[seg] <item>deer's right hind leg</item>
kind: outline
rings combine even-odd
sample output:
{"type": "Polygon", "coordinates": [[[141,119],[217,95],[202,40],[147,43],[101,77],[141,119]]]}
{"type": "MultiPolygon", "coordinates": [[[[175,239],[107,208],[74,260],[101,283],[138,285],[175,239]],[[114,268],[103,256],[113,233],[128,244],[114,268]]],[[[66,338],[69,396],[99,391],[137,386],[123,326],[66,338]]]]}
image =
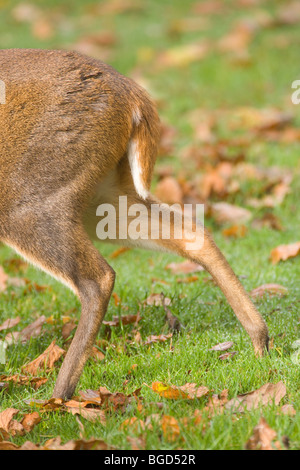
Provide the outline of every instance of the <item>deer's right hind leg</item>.
{"type": "Polygon", "coordinates": [[[31,262],[69,286],[78,296],[82,305],[82,312],[75,336],[68,351],[58,376],[53,395],[55,397],[70,398],[74,392],[85,363],[88,358],[107,308],[108,303],[113,289],[115,275],[113,270],[94,247],[82,226],[81,222],[76,222],[72,217],[66,218],[64,210],[60,209],[59,213],[55,212],[51,206],[51,214],[43,211],[43,217],[26,211],[26,221],[19,216],[10,226],[14,230],[2,237],[3,242],[10,246],[31,262]]]}

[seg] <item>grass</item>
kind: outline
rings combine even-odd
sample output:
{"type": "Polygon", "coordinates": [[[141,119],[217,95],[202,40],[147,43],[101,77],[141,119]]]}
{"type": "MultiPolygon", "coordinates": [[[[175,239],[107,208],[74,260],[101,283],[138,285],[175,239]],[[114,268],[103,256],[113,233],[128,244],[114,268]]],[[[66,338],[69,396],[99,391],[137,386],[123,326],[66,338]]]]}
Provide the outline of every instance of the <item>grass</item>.
{"type": "MultiPolygon", "coordinates": [[[[157,381],[180,385],[191,382],[207,386],[216,393],[228,388],[230,397],[256,389],[268,382],[275,383],[283,379],[288,392],[282,403],[292,404],[297,412],[295,417],[284,416],[276,406],[255,410],[235,417],[228,412],[210,419],[204,410],[202,423],[196,427],[181,427],[180,439],[170,442],[164,437],[159,426],[147,432],[147,449],[242,449],[262,414],[280,437],[289,436],[291,450],[300,447],[300,383],[299,366],[291,361],[292,343],[300,337],[299,315],[300,309],[299,258],[273,266],[268,259],[271,249],[278,245],[297,241],[300,218],[298,207],[300,188],[299,142],[287,145],[261,142],[249,153],[249,161],[264,168],[273,165],[292,169],[295,176],[291,192],[275,211],[286,230],[280,232],[269,229],[256,230],[250,227],[246,237],[238,240],[225,239],[218,228],[214,231],[215,239],[246,288],[250,290],[264,283],[275,282],[288,287],[289,295],[283,298],[266,298],[255,302],[267,323],[275,345],[269,355],[259,360],[255,358],[249,338],[240,326],[220,291],[210,284],[203,282],[204,274],[199,274],[199,283],[179,284],[164,266],[177,259],[170,255],[132,250],[109,262],[117,273],[115,291],[132,315],[141,309],[141,337],[167,332],[162,307],[138,307],[152,291],[161,292],[172,299],[172,310],[186,328],[172,339],[172,348],[169,342],[148,346],[127,345],[126,340],[132,329],[131,325],[113,328],[104,362],[88,361],[80,381],[79,389],[95,389],[102,385],[113,391],[131,392],[142,385],[157,381]],[[207,351],[216,343],[232,340],[238,353],[231,361],[219,361],[217,352],[207,351]],[[163,279],[169,283],[153,286],[151,278],[163,279]],[[133,374],[127,375],[133,364],[138,364],[133,374]]],[[[291,82],[297,78],[299,45],[297,26],[263,29],[250,46],[252,62],[248,67],[234,67],[226,55],[214,54],[188,67],[155,71],[153,52],[204,38],[218,39],[230,30],[237,19],[251,16],[253,11],[232,6],[225,15],[212,15],[208,29],[200,32],[187,32],[175,37],[167,33],[169,24],[189,14],[193,1],[144,1],[145,10],[118,14],[107,18],[92,14],[95,1],[34,2],[46,11],[63,13],[70,23],[70,28],[57,29],[52,37],[43,41],[32,36],[29,23],[16,23],[11,14],[13,2],[4,2],[0,22],[0,47],[69,47],[79,38],[92,32],[112,28],[119,39],[110,63],[123,73],[130,74],[144,55],[151,58],[144,63],[144,72],[155,94],[164,104],[160,114],[178,129],[174,159],[176,166],[180,165],[178,157],[183,147],[191,142],[192,134],[185,118],[188,112],[198,107],[213,109],[246,106],[260,107],[277,106],[290,110],[291,82]],[[274,45],[283,37],[290,43],[284,51],[274,45]]],[[[40,315],[53,316],[58,323],[46,325],[44,335],[25,344],[15,344],[8,349],[7,362],[0,370],[6,374],[18,373],[23,365],[41,354],[55,337],[63,348],[60,332],[62,324],[61,315],[67,314],[79,318],[80,304],[70,291],[43,273],[30,266],[22,276],[50,288],[41,293],[18,287],[10,288],[0,296],[0,319],[19,316],[23,319],[17,329],[22,329],[40,315]]],[[[134,406],[123,414],[113,413],[108,418],[106,427],[83,420],[86,437],[98,437],[121,449],[131,449],[127,435],[139,435],[134,429],[125,431],[120,426],[125,419],[135,416],[145,419],[149,414],[158,412],[154,402],[163,401],[163,408],[159,413],[180,418],[193,415],[195,409],[204,409],[207,399],[191,401],[171,401],[160,397],[144,385],[142,392],[144,407],[140,411],[134,406]]],[[[12,439],[18,445],[29,439],[38,444],[59,435],[63,442],[79,437],[80,430],[75,416],[54,412],[43,415],[44,419],[29,435],[12,439]]],[[[58,371],[49,372],[47,384],[36,391],[28,387],[10,386],[9,392],[0,394],[0,410],[12,407],[28,413],[29,407],[23,402],[30,398],[50,398],[58,371]]],[[[17,257],[9,248],[0,247],[0,261],[8,274],[15,276],[10,261],[17,257]]],[[[261,8],[268,12],[275,11],[280,2],[266,0],[261,8]]],[[[123,312],[111,300],[106,319],[123,312]]],[[[100,252],[107,258],[116,248],[99,243],[100,252]]],[[[102,326],[99,337],[106,333],[102,326]]]]}

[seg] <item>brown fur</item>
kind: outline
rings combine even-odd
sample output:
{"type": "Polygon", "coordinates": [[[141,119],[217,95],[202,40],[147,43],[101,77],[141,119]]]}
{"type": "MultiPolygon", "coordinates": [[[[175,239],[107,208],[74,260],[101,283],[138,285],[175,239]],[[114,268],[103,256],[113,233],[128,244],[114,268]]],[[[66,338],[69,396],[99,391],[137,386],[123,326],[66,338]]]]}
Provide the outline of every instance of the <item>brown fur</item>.
{"type": "MultiPolygon", "coordinates": [[[[149,190],[159,139],[159,120],[155,108],[146,92],[131,80],[123,76],[104,63],[72,52],[35,50],[1,50],[0,55],[0,79],[6,84],[6,105],[0,105],[0,143],[1,155],[0,178],[0,239],[30,261],[69,286],[80,298],[82,305],[81,317],[75,336],[59,373],[53,396],[65,398],[72,395],[94,342],[107,308],[114,284],[115,273],[89,240],[95,235],[97,205],[111,202],[117,208],[119,195],[128,195],[129,203],[142,203],[149,207],[155,201],[150,194],[143,198],[137,194],[128,159],[129,142],[135,142],[139,155],[141,185],[149,190]]],[[[261,355],[268,344],[268,332],[265,324],[237,278],[207,232],[201,228],[204,233],[204,245],[201,250],[190,252],[186,250],[186,240],[157,240],[153,241],[115,240],[119,243],[173,252],[202,264],[212,275],[224,293],[238,318],[250,336],[257,352],[261,355]]]]}

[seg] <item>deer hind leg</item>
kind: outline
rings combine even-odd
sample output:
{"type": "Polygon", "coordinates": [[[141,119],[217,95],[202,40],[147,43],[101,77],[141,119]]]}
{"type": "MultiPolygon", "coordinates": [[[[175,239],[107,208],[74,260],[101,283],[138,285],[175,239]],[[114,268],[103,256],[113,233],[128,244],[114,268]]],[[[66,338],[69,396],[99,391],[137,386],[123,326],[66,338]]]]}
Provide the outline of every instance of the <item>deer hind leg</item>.
{"type": "Polygon", "coordinates": [[[53,393],[53,397],[70,398],[74,391],[97,334],[106,311],[113,287],[115,275],[113,270],[95,248],[87,235],[80,222],[76,222],[72,217],[66,217],[67,210],[61,201],[56,212],[52,209],[43,211],[43,218],[31,212],[26,212],[26,221],[30,220],[30,224],[20,217],[16,217],[15,223],[10,225],[15,229],[10,233],[6,233],[3,239],[4,243],[13,248],[31,262],[70,287],[80,299],[82,307],[81,317],[73,340],[70,346],[59,373],[53,393]]]}
{"type": "MultiPolygon", "coordinates": [[[[119,228],[126,222],[128,227],[126,239],[119,239],[118,242],[123,245],[132,246],[161,251],[171,252],[200,264],[210,273],[219,287],[223,292],[237,317],[240,322],[250,336],[256,352],[261,356],[268,347],[268,332],[266,324],[259,313],[254,306],[245,290],[223,255],[214,242],[210,235],[204,228],[193,223],[191,231],[181,238],[175,239],[172,235],[178,221],[174,215],[174,211],[164,204],[163,205],[150,196],[145,200],[142,199],[133,191],[127,193],[127,207],[137,208],[137,212],[140,223],[140,235],[137,239],[130,230],[130,226],[135,217],[128,216],[124,223],[124,214],[120,213],[118,200],[116,199],[114,203],[117,213],[118,220],[117,227],[117,237],[119,232],[119,228]],[[170,238],[165,240],[162,236],[162,231],[164,222],[160,219],[159,231],[153,240],[153,232],[150,231],[151,223],[151,210],[152,204],[158,204],[166,216],[165,220],[170,220],[170,238]],[[190,236],[195,236],[196,232],[198,239],[203,241],[202,246],[192,248],[190,236]],[[135,204],[139,204],[146,209],[139,213],[138,208],[135,204]]],[[[124,226],[121,231],[124,233],[124,226]]]]}

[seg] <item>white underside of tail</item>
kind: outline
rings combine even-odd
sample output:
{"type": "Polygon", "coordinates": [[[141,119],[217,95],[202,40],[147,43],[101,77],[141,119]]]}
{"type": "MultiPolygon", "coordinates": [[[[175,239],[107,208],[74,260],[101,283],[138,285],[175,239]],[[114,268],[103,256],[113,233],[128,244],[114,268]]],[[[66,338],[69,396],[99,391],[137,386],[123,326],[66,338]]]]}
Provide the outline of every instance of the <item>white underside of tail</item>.
{"type": "Polygon", "coordinates": [[[129,163],[134,184],[136,190],[139,196],[145,200],[148,196],[148,191],[144,185],[142,179],[142,169],[140,163],[140,154],[138,148],[138,143],[135,139],[130,139],[128,147],[128,155],[129,163]]]}

